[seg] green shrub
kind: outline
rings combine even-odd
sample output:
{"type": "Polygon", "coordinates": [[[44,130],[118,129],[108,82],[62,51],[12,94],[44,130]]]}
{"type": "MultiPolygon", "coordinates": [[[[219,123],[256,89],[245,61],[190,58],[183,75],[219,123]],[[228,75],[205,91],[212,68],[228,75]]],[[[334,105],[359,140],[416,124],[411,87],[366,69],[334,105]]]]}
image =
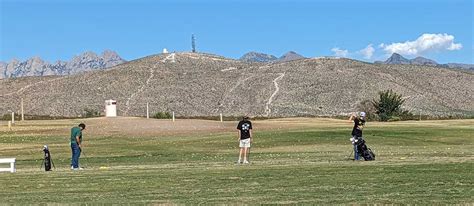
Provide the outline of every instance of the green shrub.
{"type": "Polygon", "coordinates": [[[399,115],[400,119],[403,120],[419,120],[419,116],[417,116],[410,112],[406,110],[405,110],[399,113],[399,115]]]}
{"type": "Polygon", "coordinates": [[[172,115],[168,112],[158,112],[154,114],[153,117],[153,118],[160,119],[168,119],[172,118],[172,115]]]}
{"type": "Polygon", "coordinates": [[[402,110],[401,107],[405,100],[403,99],[401,94],[396,93],[391,90],[379,91],[379,99],[372,101],[372,104],[375,109],[380,121],[392,121],[407,120],[413,118],[413,114],[408,111],[402,110]]]}
{"type": "Polygon", "coordinates": [[[89,108],[85,108],[83,111],[83,116],[86,118],[97,117],[101,116],[100,112],[94,109],[89,108]]]}
{"type": "MultiPolygon", "coordinates": [[[[1,118],[1,120],[4,120],[9,121],[13,118],[12,117],[11,113],[6,113],[8,114],[4,114],[1,118]]],[[[16,113],[15,114],[15,120],[19,120],[21,119],[21,115],[16,113]]]]}

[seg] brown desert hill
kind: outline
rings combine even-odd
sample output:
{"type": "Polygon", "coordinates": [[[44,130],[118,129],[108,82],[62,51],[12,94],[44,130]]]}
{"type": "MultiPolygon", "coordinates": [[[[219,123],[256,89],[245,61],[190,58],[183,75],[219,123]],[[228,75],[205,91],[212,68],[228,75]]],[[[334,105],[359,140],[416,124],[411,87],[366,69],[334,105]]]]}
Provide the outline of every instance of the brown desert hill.
{"type": "Polygon", "coordinates": [[[210,54],[194,53],[175,53],[149,56],[119,65],[108,70],[94,71],[68,76],[58,76],[15,78],[0,80],[0,114],[6,114],[9,110],[20,111],[20,99],[24,98],[25,114],[75,117],[83,115],[85,110],[103,112],[105,99],[114,99],[118,101],[118,116],[145,116],[147,101],[150,107],[150,113],[165,111],[174,111],[177,116],[217,116],[221,113],[226,116],[238,116],[244,114],[255,116],[283,117],[296,116],[332,116],[345,114],[357,110],[361,101],[374,99],[381,90],[392,89],[406,97],[405,108],[417,114],[434,115],[474,115],[474,72],[416,65],[392,65],[372,64],[344,58],[327,58],[303,59],[286,62],[260,63],[247,63],[210,54]]]}

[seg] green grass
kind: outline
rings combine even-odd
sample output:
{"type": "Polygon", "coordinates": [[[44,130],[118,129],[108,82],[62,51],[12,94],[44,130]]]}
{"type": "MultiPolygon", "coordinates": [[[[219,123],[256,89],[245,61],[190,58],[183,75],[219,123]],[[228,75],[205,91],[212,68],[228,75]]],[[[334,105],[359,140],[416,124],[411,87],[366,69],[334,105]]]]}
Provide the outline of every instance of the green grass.
{"type": "Polygon", "coordinates": [[[0,133],[0,157],[17,157],[17,173],[0,173],[0,203],[28,204],[47,203],[113,203],[232,204],[290,204],[294,203],[321,204],[473,204],[474,188],[474,121],[470,120],[386,123],[369,123],[364,134],[368,144],[377,154],[376,161],[369,162],[348,160],[352,147],[349,141],[350,125],[338,124],[324,126],[307,124],[299,127],[260,131],[256,129],[250,165],[236,165],[237,151],[234,127],[229,128],[229,132],[209,134],[151,137],[129,136],[85,136],[87,143],[81,163],[87,170],[75,172],[68,170],[70,150],[65,135],[35,135],[34,131],[0,133]],[[57,169],[51,172],[40,171],[42,145],[48,143],[57,169]]]}

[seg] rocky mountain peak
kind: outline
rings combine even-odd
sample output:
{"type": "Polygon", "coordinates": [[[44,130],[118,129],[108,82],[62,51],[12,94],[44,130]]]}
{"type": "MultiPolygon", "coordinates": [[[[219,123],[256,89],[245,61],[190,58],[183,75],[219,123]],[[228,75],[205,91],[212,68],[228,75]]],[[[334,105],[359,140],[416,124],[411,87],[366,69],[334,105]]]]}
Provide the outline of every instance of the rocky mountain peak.
{"type": "Polygon", "coordinates": [[[464,64],[454,63],[440,64],[435,61],[434,60],[419,56],[413,59],[408,59],[397,53],[393,53],[386,61],[376,61],[373,63],[380,64],[403,64],[420,65],[438,67],[457,69],[459,69],[474,70],[474,65],[472,64],[464,64]]]}
{"type": "Polygon", "coordinates": [[[30,57],[29,61],[38,62],[44,62],[39,56],[35,56],[31,58],[30,57]]]}
{"type": "Polygon", "coordinates": [[[305,57],[293,51],[290,51],[281,56],[278,60],[279,61],[283,62],[296,60],[300,59],[304,59],[305,57]]]}
{"type": "Polygon", "coordinates": [[[269,62],[277,60],[277,57],[268,54],[256,52],[252,51],[253,52],[249,52],[243,55],[239,60],[246,62],[269,62]]]}
{"type": "Polygon", "coordinates": [[[250,62],[284,62],[296,60],[305,58],[305,57],[293,51],[289,51],[281,56],[282,57],[278,58],[273,55],[263,53],[255,52],[249,52],[243,55],[240,59],[241,61],[250,62]]]}
{"type": "Polygon", "coordinates": [[[101,55],[103,57],[101,58],[108,59],[116,59],[121,57],[114,51],[108,50],[104,50],[106,51],[103,51],[101,55]]]}
{"type": "Polygon", "coordinates": [[[405,58],[401,55],[397,53],[394,53],[383,63],[388,64],[410,64],[410,60],[409,60],[405,58]]]}
{"type": "Polygon", "coordinates": [[[87,62],[91,60],[95,60],[99,58],[97,54],[91,51],[86,51],[88,52],[85,52],[79,55],[73,57],[72,61],[75,62],[87,62]]]}
{"type": "Polygon", "coordinates": [[[105,50],[99,57],[96,53],[89,51],[83,53],[75,56],[69,61],[61,61],[59,60],[52,64],[43,60],[37,56],[24,61],[13,59],[8,63],[0,64],[0,79],[4,78],[30,76],[60,75],[69,75],[84,71],[103,69],[117,65],[125,62],[115,51],[105,50]]]}
{"type": "Polygon", "coordinates": [[[17,64],[21,61],[15,58],[13,58],[13,60],[12,58],[8,64],[17,64]]]}
{"type": "Polygon", "coordinates": [[[107,50],[105,50],[101,55],[102,60],[105,62],[106,67],[109,67],[114,66],[122,63],[126,61],[120,57],[115,51],[107,50]]]}
{"type": "Polygon", "coordinates": [[[436,61],[422,57],[417,57],[411,60],[412,65],[413,64],[422,65],[437,66],[439,64],[436,61]]]}

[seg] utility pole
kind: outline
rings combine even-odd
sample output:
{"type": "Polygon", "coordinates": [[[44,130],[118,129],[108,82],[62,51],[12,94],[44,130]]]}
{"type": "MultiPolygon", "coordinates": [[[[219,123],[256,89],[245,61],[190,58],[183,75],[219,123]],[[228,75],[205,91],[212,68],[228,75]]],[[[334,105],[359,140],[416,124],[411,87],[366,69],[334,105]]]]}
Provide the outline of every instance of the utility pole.
{"type": "Polygon", "coordinates": [[[149,119],[149,104],[147,101],[146,106],[146,118],[149,119]]]}
{"type": "Polygon", "coordinates": [[[23,98],[21,98],[21,121],[24,121],[24,109],[23,98]]]}
{"type": "Polygon", "coordinates": [[[192,40],[191,38],[192,42],[192,52],[195,53],[196,51],[195,37],[193,33],[192,36],[192,40]]]}

